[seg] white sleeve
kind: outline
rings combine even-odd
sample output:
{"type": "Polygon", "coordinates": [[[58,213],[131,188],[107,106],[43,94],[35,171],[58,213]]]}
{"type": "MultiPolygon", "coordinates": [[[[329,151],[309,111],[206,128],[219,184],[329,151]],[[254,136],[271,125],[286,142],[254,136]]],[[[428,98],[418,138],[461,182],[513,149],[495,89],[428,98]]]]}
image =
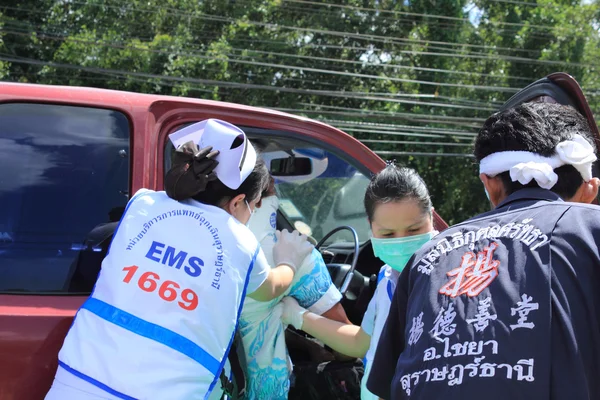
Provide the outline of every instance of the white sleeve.
{"type": "Polygon", "coordinates": [[[261,247],[258,253],[252,269],[250,272],[250,275],[246,293],[250,294],[257,290],[266,280],[268,277],[269,272],[271,268],[266,260],[264,252],[261,247]]]}
{"type": "Polygon", "coordinates": [[[310,311],[318,315],[321,315],[328,311],[332,308],[338,303],[342,300],[342,296],[338,289],[332,284],[331,284],[326,293],[318,300],[312,305],[307,309],[310,311]]]}
{"type": "Polygon", "coordinates": [[[377,301],[378,293],[380,285],[378,285],[365,313],[362,320],[361,327],[368,335],[373,336],[373,333],[375,324],[375,320],[377,312],[377,301]]]}

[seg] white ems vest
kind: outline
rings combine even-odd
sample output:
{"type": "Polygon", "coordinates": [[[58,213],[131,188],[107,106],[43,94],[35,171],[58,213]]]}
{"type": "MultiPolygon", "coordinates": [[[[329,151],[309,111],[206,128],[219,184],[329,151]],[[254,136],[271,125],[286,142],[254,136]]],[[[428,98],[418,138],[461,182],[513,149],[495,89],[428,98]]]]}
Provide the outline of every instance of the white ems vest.
{"type": "Polygon", "coordinates": [[[257,241],[248,229],[223,210],[196,202],[180,203],[171,199],[163,192],[156,192],[142,189],[132,198],[118,227],[93,292],[78,312],[59,354],[59,364],[74,375],[91,383],[118,398],[170,400],[206,399],[219,382],[219,378],[233,339],[251,271],[259,249],[257,241]]]}

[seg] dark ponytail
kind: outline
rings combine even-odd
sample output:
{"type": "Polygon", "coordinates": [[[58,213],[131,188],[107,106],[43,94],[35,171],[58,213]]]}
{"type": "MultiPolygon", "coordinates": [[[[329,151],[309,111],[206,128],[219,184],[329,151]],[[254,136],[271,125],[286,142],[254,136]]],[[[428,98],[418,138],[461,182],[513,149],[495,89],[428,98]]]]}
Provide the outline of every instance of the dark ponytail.
{"type": "Polygon", "coordinates": [[[238,189],[234,190],[224,185],[221,181],[217,179],[209,182],[206,189],[193,196],[193,199],[205,204],[221,207],[225,203],[231,199],[241,194],[245,195],[248,202],[258,199],[261,195],[268,187],[270,175],[264,162],[257,154],[257,158],[255,166],[253,170],[250,174],[242,183],[238,189]]]}
{"type": "Polygon", "coordinates": [[[205,190],[209,182],[217,180],[217,178],[213,171],[219,163],[214,158],[220,153],[217,151],[212,151],[212,147],[208,147],[201,149],[194,142],[189,141],[179,147],[174,154],[172,168],[166,173],[164,186],[167,194],[170,198],[180,201],[190,198],[205,190]]]}
{"type": "Polygon", "coordinates": [[[211,146],[201,149],[193,142],[188,142],[178,148],[173,159],[173,165],[165,177],[165,190],[168,196],[179,201],[191,198],[202,203],[219,207],[237,195],[244,194],[248,202],[256,200],[267,187],[269,182],[269,173],[262,159],[257,154],[257,160],[254,169],[242,183],[238,189],[232,189],[224,185],[213,172],[219,162],[214,158],[220,153],[212,150],[211,146]]]}

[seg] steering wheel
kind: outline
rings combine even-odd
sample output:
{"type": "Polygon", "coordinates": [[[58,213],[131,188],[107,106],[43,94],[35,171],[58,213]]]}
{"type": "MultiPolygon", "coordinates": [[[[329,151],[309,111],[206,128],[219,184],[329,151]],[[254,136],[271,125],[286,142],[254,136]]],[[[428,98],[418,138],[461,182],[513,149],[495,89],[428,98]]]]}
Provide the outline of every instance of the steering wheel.
{"type": "Polygon", "coordinates": [[[359,246],[360,244],[357,233],[354,228],[347,226],[341,226],[334,229],[328,233],[315,245],[315,249],[320,251],[320,247],[334,234],[342,230],[347,230],[351,232],[354,242],[354,249],[353,258],[351,264],[332,263],[327,265],[330,274],[335,285],[340,291],[343,296],[345,295],[352,280],[358,259],[359,255],[359,246]]]}

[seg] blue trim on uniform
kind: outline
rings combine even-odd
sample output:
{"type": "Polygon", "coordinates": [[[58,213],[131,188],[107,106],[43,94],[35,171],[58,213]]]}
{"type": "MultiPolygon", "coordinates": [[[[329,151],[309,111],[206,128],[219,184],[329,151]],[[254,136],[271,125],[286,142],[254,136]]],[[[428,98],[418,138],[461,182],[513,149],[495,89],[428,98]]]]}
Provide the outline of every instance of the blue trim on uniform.
{"type": "Polygon", "coordinates": [[[223,369],[227,359],[236,333],[238,329],[239,322],[243,306],[245,301],[247,288],[252,271],[258,255],[261,248],[259,243],[250,263],[244,285],[240,302],[237,315],[235,328],[232,333],[229,344],[223,358],[213,381],[209,387],[209,389],[204,398],[206,400],[210,395],[214,389],[214,387],[219,379],[220,374],[223,369]]]}
{"type": "Polygon", "coordinates": [[[390,300],[391,301],[393,297],[393,293],[392,284],[391,280],[388,280],[387,289],[387,293],[390,300]]]}
{"type": "Polygon", "coordinates": [[[377,277],[377,284],[379,284],[385,276],[385,269],[386,268],[382,269],[379,273],[377,277]]]}
{"type": "Polygon", "coordinates": [[[60,367],[61,367],[68,372],[81,379],[107,392],[116,397],[126,400],[137,400],[136,398],[129,396],[117,391],[102,383],[72,368],[63,362],[59,360],[58,362],[60,367]]]}
{"type": "Polygon", "coordinates": [[[175,332],[161,326],[151,323],[115,307],[96,298],[89,298],[81,307],[91,312],[103,319],[136,334],[164,345],[189,357],[197,362],[213,374],[217,374],[220,370],[219,361],[194,342],[175,332]]]}

